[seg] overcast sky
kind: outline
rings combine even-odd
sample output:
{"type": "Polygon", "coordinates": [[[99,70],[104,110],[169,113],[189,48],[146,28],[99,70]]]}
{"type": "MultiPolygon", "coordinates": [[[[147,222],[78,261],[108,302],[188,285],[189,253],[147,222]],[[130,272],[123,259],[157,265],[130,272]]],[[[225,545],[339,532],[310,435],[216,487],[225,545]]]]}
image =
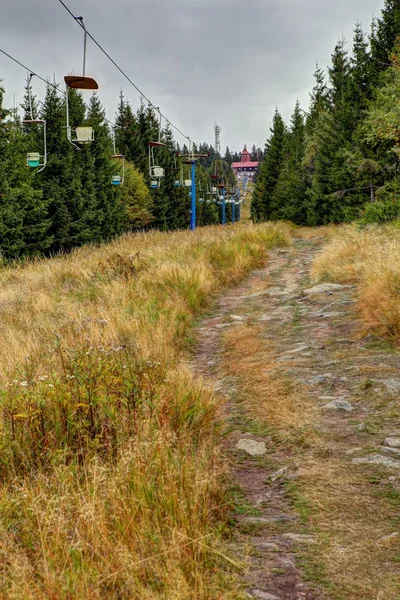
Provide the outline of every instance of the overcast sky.
{"type": "MultiPolygon", "coordinates": [[[[187,135],[196,141],[213,142],[213,125],[216,120],[222,127],[222,147],[229,145],[232,149],[241,150],[243,144],[263,146],[269,130],[276,105],[285,118],[289,118],[297,97],[306,110],[316,61],[325,68],[337,40],[343,35],[351,42],[354,23],[359,20],[368,32],[373,15],[379,16],[384,0],[65,0],[73,13],[84,17],[87,28],[151,100],[187,135]]],[[[0,47],[43,77],[54,75],[59,82],[67,72],[81,73],[82,51],[82,31],[57,0],[1,0],[0,33],[0,47]]],[[[120,88],[136,109],[139,102],[138,94],[90,40],[88,46],[87,74],[98,80],[100,97],[107,110],[107,117],[113,120],[120,88]]],[[[25,71],[0,53],[0,76],[7,89],[6,101],[11,106],[14,94],[19,102],[23,93],[25,71]]],[[[43,91],[39,81],[34,91],[40,96],[43,91]]]]}

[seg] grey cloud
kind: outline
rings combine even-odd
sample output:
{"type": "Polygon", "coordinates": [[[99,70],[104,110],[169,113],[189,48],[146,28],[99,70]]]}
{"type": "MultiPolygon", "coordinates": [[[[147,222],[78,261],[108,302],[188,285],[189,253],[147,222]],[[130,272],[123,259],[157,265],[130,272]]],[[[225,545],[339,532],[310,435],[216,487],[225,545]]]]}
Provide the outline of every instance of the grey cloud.
{"type": "MultiPolygon", "coordinates": [[[[359,19],[368,30],[373,13],[379,14],[383,0],[204,0],[200,2],[188,0],[67,0],[68,6],[77,14],[83,15],[89,30],[147,95],[184,131],[194,139],[212,142],[212,127],[215,119],[223,126],[222,144],[239,150],[244,142],[263,146],[276,105],[288,119],[297,96],[306,108],[316,60],[324,67],[329,61],[335,42],[343,34],[351,40],[353,25],[359,19]]],[[[60,81],[68,71],[81,72],[82,32],[56,0],[3,0],[0,27],[0,46],[43,76],[55,76],[60,81]]],[[[138,95],[92,43],[88,45],[88,71],[99,80],[101,98],[107,109],[108,118],[113,118],[120,87],[134,105],[138,106],[138,95]]],[[[9,103],[14,93],[20,99],[23,89],[24,71],[0,54],[0,78],[5,79],[9,103]]]]}

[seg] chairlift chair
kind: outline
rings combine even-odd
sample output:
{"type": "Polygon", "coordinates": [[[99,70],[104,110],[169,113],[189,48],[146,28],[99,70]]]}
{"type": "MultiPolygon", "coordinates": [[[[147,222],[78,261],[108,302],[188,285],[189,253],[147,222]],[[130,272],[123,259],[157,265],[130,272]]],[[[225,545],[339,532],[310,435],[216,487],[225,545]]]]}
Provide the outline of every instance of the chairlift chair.
{"type": "Polygon", "coordinates": [[[115,154],[110,157],[113,159],[115,159],[119,161],[122,160],[122,175],[118,174],[112,176],[111,180],[111,184],[115,186],[120,186],[124,184],[125,172],[125,160],[124,155],[120,154],[115,154]]]}
{"type": "Polygon", "coordinates": [[[159,120],[158,141],[148,141],[149,155],[149,175],[151,179],[150,186],[151,189],[159,189],[161,180],[165,175],[165,170],[161,167],[156,164],[154,150],[157,148],[165,147],[166,144],[161,142],[161,135],[162,115],[159,109],[157,108],[159,115],[159,120]]]}
{"type": "Polygon", "coordinates": [[[67,133],[67,137],[70,142],[76,149],[80,150],[80,148],[77,144],[83,145],[88,144],[94,141],[94,132],[92,127],[88,126],[78,126],[75,128],[70,127],[69,104],[69,89],[90,90],[97,90],[99,86],[95,80],[85,75],[86,67],[86,57],[87,31],[82,17],[74,17],[80,24],[84,32],[83,68],[83,75],[81,76],[70,75],[63,77],[66,85],[66,118],[67,122],[66,127],[67,133]]]}
{"type": "Polygon", "coordinates": [[[80,149],[77,144],[83,145],[92,143],[94,140],[94,131],[92,126],[79,126],[72,128],[70,124],[69,109],[69,88],[74,89],[93,90],[93,91],[98,89],[98,83],[93,79],[88,77],[74,76],[65,76],[64,80],[66,84],[66,94],[67,136],[70,143],[78,149],[80,149]]]}
{"type": "MultiPolygon", "coordinates": [[[[181,174],[182,169],[182,165],[179,167],[178,168],[177,157],[180,154],[176,153],[174,155],[174,171],[176,175],[179,174],[181,174]]],[[[176,179],[174,182],[174,186],[175,188],[179,188],[181,186],[182,176],[180,176],[180,179],[176,179]]]]}
{"type": "Polygon", "coordinates": [[[47,146],[46,125],[46,121],[42,119],[35,119],[33,115],[32,97],[31,90],[31,81],[34,75],[35,74],[31,73],[28,78],[28,93],[30,114],[30,118],[23,121],[24,124],[29,125],[39,125],[43,126],[43,153],[41,156],[40,152],[31,152],[27,154],[27,165],[31,168],[40,168],[37,172],[43,171],[46,166],[47,162],[47,146]]]}

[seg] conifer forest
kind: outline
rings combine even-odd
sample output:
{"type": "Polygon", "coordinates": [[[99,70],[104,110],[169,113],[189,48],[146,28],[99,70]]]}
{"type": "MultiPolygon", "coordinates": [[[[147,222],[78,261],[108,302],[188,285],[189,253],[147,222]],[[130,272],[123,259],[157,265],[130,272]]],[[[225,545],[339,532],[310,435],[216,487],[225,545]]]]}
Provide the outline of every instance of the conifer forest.
{"type": "MultiPolygon", "coordinates": [[[[71,127],[84,126],[93,128],[95,142],[78,147],[67,140],[65,94],[60,85],[49,83],[43,103],[33,94],[34,77],[26,84],[26,95],[19,108],[9,109],[3,106],[5,88],[0,84],[0,254],[4,260],[30,256],[37,256],[65,252],[88,243],[96,244],[109,240],[127,231],[154,229],[164,231],[188,228],[190,218],[190,190],[183,183],[190,178],[190,165],[185,165],[178,155],[189,153],[187,145],[179,146],[168,123],[160,126],[160,120],[153,107],[142,102],[136,113],[121,91],[114,124],[107,121],[99,96],[95,93],[91,95],[86,106],[82,93],[73,89],[69,90],[69,117],[71,127]],[[165,174],[156,189],[150,189],[151,179],[149,171],[149,140],[161,140],[162,146],[156,149],[158,166],[164,169],[165,174]],[[27,155],[43,147],[43,128],[29,120],[46,121],[47,165],[40,171],[27,167],[27,155]],[[114,157],[124,157],[124,186],[111,185],[113,175],[122,176],[122,162],[114,157]]],[[[221,223],[221,204],[210,200],[211,176],[224,180],[227,187],[233,187],[235,180],[230,167],[233,158],[227,148],[227,159],[216,154],[212,146],[205,143],[189,150],[205,155],[197,164],[197,226],[221,223]]],[[[227,206],[227,219],[232,208],[227,206]]]]}
{"type": "Polygon", "coordinates": [[[290,122],[285,124],[277,108],[265,150],[265,156],[260,169],[252,204],[252,217],[255,222],[267,220],[290,220],[297,224],[310,226],[359,220],[367,223],[389,221],[400,214],[399,194],[400,118],[400,4],[399,0],[385,0],[381,16],[373,21],[370,31],[364,31],[360,23],[355,24],[352,46],[344,39],[340,39],[333,50],[331,63],[325,72],[318,64],[314,73],[315,84],[310,94],[310,103],[307,112],[296,102],[290,122]]]}

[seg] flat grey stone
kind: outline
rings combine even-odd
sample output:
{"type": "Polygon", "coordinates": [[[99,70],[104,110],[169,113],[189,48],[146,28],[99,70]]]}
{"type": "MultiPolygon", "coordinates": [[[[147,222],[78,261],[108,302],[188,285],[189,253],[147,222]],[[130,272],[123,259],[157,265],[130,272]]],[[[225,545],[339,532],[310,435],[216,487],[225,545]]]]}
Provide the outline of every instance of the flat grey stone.
{"type": "Polygon", "coordinates": [[[400,392],[400,379],[392,378],[387,378],[389,379],[385,379],[375,380],[379,383],[380,383],[385,386],[388,390],[389,391],[393,393],[397,393],[400,392]]]}
{"type": "Polygon", "coordinates": [[[274,482],[286,475],[289,469],[287,468],[289,467],[284,467],[279,470],[271,475],[269,478],[272,482],[274,482]]]}
{"type": "Polygon", "coordinates": [[[327,283],[323,283],[325,284],[320,284],[306,290],[303,291],[307,295],[314,295],[326,293],[333,292],[345,289],[349,286],[344,286],[339,284],[327,283]]]}
{"type": "Polygon", "coordinates": [[[252,524],[265,524],[265,525],[277,522],[284,521],[297,522],[297,517],[286,515],[276,515],[278,516],[266,517],[260,517],[252,516],[244,517],[239,521],[252,524]]]}
{"type": "Polygon", "coordinates": [[[316,542],[316,540],[313,536],[309,535],[302,534],[288,533],[284,533],[283,536],[284,537],[298,543],[311,544],[317,543],[316,542]]]}
{"type": "Polygon", "coordinates": [[[289,354],[293,354],[302,352],[310,349],[310,346],[306,345],[302,345],[290,350],[283,352],[284,355],[289,354]]]}
{"type": "Polygon", "coordinates": [[[357,426],[357,430],[361,432],[366,430],[366,424],[364,423],[362,423],[357,426]]]}
{"type": "Polygon", "coordinates": [[[259,542],[261,543],[257,544],[258,547],[268,551],[275,552],[281,551],[280,550],[279,546],[275,543],[265,542],[259,542]]]}
{"type": "Polygon", "coordinates": [[[385,445],[390,447],[393,448],[400,448],[400,437],[392,436],[394,437],[390,436],[385,439],[385,445]]]}
{"type": "Polygon", "coordinates": [[[395,532],[389,535],[385,536],[379,540],[382,542],[391,541],[389,540],[397,539],[400,535],[400,533],[399,532],[395,532]]]}
{"type": "Polygon", "coordinates": [[[248,454],[252,456],[262,456],[266,454],[267,450],[266,446],[264,442],[258,442],[254,440],[250,439],[241,439],[236,446],[237,449],[245,451],[248,454]]]}
{"type": "Polygon", "coordinates": [[[230,316],[229,314],[230,319],[233,321],[241,322],[245,319],[244,318],[238,315],[231,314],[230,316]]]}
{"type": "Polygon", "coordinates": [[[280,598],[270,593],[259,590],[252,590],[250,593],[250,597],[255,598],[259,600],[280,600],[280,598]]]}
{"type": "Polygon", "coordinates": [[[387,452],[393,455],[400,455],[400,449],[394,448],[393,447],[381,446],[380,449],[382,451],[387,452]]]}
{"type": "Polygon", "coordinates": [[[351,455],[356,454],[364,449],[360,447],[356,447],[358,448],[353,448],[345,452],[346,455],[351,455]]]}
{"type": "Polygon", "coordinates": [[[217,329],[222,329],[226,328],[231,327],[231,323],[225,323],[221,324],[217,324],[215,327],[217,329]]]}
{"type": "Polygon", "coordinates": [[[333,378],[332,374],[330,373],[329,373],[322,375],[318,375],[307,381],[307,383],[312,384],[319,384],[323,383],[328,380],[333,378]]]}
{"type": "Polygon", "coordinates": [[[383,466],[389,468],[400,469],[400,462],[396,461],[391,458],[378,454],[374,454],[365,457],[352,459],[352,464],[363,464],[378,465],[383,466]]]}
{"type": "Polygon", "coordinates": [[[351,412],[355,409],[354,408],[348,401],[341,399],[336,399],[323,406],[324,409],[331,410],[341,410],[345,412],[351,412]]]}

